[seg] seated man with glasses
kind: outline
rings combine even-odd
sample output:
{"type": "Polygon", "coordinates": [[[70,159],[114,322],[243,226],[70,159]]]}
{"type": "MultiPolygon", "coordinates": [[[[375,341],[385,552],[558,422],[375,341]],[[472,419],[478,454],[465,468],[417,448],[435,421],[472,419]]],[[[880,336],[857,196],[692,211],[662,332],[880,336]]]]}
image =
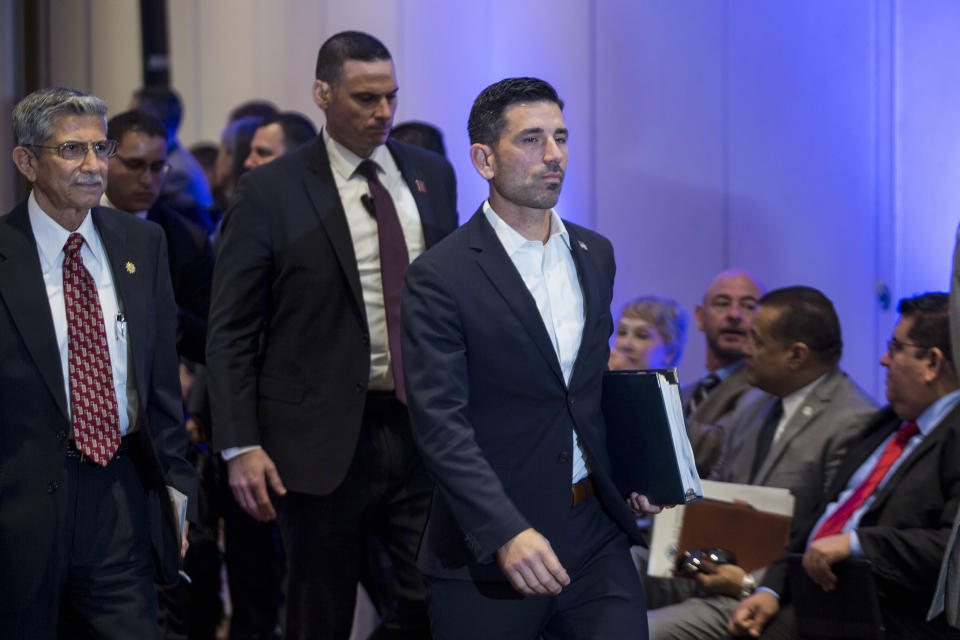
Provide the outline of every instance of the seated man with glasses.
{"type": "MultiPolygon", "coordinates": [[[[826,592],[834,591],[838,585],[835,565],[850,557],[866,558],[870,563],[887,638],[955,638],[960,632],[948,628],[942,614],[929,623],[925,620],[936,582],[940,562],[960,498],[960,390],[951,351],[947,294],[930,293],[901,301],[898,308],[901,317],[880,363],[887,369],[886,394],[889,406],[878,411],[870,420],[860,442],[850,448],[818,506],[805,521],[796,523],[803,535],[792,538],[793,552],[803,552],[802,566],[808,576],[826,592]]],[[[739,604],[728,623],[730,634],[767,638],[793,637],[793,612],[783,563],[774,564],[764,577],[764,586],[739,604]]]]}
{"type": "Polygon", "coordinates": [[[180,355],[195,362],[204,362],[205,338],[214,256],[205,231],[158,201],[165,177],[171,169],[167,159],[167,142],[164,126],[158,119],[143,112],[129,111],[115,116],[108,121],[107,135],[116,146],[116,152],[109,160],[109,180],[101,203],[159,224],[164,230],[168,245],[168,257],[178,315],[177,350],[180,355]]]}

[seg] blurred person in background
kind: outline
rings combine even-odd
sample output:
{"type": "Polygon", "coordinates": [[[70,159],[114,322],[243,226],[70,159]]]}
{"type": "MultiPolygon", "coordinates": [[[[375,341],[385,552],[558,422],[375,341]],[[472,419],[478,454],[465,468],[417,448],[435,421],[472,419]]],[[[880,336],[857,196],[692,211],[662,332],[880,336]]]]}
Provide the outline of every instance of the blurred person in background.
{"type": "Polygon", "coordinates": [[[609,362],[609,370],[653,369],[679,367],[686,340],[688,315],[678,302],[669,298],[651,295],[638,297],[625,305],[617,321],[615,339],[609,362]]]}

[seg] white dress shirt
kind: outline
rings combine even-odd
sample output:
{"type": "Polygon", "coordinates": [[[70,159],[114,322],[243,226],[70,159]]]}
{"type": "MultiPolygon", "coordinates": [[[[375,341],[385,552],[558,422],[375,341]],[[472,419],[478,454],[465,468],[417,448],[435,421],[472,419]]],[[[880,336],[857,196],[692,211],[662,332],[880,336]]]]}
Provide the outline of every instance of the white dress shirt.
{"type": "MultiPolygon", "coordinates": [[[[488,201],[483,204],[483,212],[534,299],[560,364],[565,383],[569,384],[572,371],[580,346],[585,318],[582,291],[571,251],[569,235],[557,213],[551,209],[550,232],[547,242],[527,240],[495,213],[488,201]]],[[[574,430],[572,478],[574,484],[589,474],[574,430]]]]}
{"type": "MultiPolygon", "coordinates": [[[[359,272],[361,288],[370,336],[371,355],[369,388],[376,390],[393,390],[394,385],[389,348],[380,264],[379,239],[377,220],[362,203],[361,196],[371,196],[366,178],[356,173],[356,168],[364,160],[333,139],[324,128],[322,134],[334,178],[346,216],[359,272]]],[[[425,243],[420,216],[415,200],[394,159],[384,144],[374,149],[369,159],[376,163],[380,181],[393,199],[411,262],[423,252],[425,243]]]]}
{"type": "MultiPolygon", "coordinates": [[[[91,275],[96,285],[104,321],[117,404],[120,434],[125,436],[132,421],[128,414],[127,379],[127,345],[126,322],[119,310],[118,299],[108,259],[89,211],[77,231],[85,238],[80,253],[84,266],[91,275]]],[[[64,228],[44,213],[31,192],[28,199],[28,215],[35,239],[54,326],[62,368],[63,380],[68,409],[71,415],[68,361],[68,331],[63,288],[63,263],[65,255],[63,248],[72,232],[64,228]]]]}

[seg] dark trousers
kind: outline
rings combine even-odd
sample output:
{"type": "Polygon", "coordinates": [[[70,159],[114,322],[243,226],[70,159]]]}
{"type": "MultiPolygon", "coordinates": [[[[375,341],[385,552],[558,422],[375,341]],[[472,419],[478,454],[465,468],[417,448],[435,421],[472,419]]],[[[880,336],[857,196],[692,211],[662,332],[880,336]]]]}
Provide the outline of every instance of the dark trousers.
{"type": "Polygon", "coordinates": [[[144,490],[132,461],[123,453],[119,453],[104,468],[74,456],[65,458],[66,482],[51,489],[66,492],[66,509],[52,525],[56,527],[56,543],[36,597],[24,611],[0,615],[0,637],[18,640],[42,640],[92,638],[107,640],[159,640],[156,591],[153,584],[155,571],[148,528],[144,490]]]}
{"type": "Polygon", "coordinates": [[[551,544],[571,578],[571,583],[557,596],[522,596],[507,582],[475,582],[427,577],[431,624],[436,640],[534,640],[541,637],[545,640],[647,640],[648,633],[643,590],[630,555],[628,538],[608,517],[597,500],[592,497],[571,509],[567,531],[552,536],[551,544]]]}
{"type": "Polygon", "coordinates": [[[415,556],[422,533],[431,494],[431,485],[414,445],[406,407],[389,394],[370,393],[367,400],[359,442],[345,479],[335,491],[325,497],[290,492],[278,501],[279,522],[288,561],[287,603],[285,634],[286,639],[346,639],[350,634],[355,605],[357,584],[366,563],[366,537],[371,534],[380,542],[393,564],[395,605],[382,622],[375,637],[425,639],[430,637],[423,582],[415,564],[415,556]]]}
{"type": "Polygon", "coordinates": [[[243,510],[230,493],[226,492],[223,508],[224,532],[224,553],[232,610],[229,640],[271,640],[276,637],[275,630],[278,624],[282,593],[283,552],[276,524],[258,522],[243,510]]]}

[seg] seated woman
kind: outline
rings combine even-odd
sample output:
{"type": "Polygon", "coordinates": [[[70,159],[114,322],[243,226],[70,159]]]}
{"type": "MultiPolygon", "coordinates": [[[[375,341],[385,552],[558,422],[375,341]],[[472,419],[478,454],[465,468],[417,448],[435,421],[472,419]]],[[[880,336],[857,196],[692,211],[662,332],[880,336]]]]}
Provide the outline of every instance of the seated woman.
{"type": "Polygon", "coordinates": [[[669,368],[679,366],[685,342],[688,317],[684,309],[673,299],[652,295],[638,297],[625,305],[617,322],[616,334],[608,365],[610,370],[669,368]]]}

